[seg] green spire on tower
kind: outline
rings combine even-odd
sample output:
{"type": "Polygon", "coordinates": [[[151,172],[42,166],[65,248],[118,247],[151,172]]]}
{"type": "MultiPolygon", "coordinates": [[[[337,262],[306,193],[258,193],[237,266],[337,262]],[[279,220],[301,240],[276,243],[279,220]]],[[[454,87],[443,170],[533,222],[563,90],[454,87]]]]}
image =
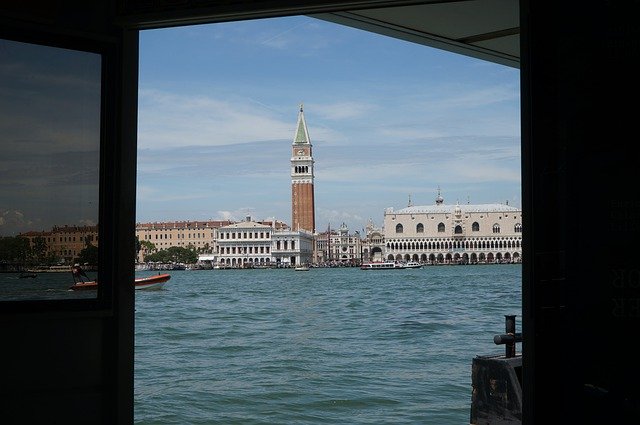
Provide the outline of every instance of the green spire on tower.
{"type": "Polygon", "coordinates": [[[297,127],[293,143],[296,144],[310,144],[310,141],[303,110],[303,104],[300,104],[300,108],[298,116],[297,127]]]}

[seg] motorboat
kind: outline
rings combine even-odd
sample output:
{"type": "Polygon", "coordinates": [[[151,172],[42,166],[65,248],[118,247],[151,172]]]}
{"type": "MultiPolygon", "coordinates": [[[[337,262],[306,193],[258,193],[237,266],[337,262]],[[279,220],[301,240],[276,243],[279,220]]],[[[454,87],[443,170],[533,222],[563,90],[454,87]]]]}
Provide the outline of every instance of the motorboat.
{"type": "Polygon", "coordinates": [[[295,271],[309,271],[310,268],[308,266],[304,265],[299,265],[294,268],[295,271]]]}
{"type": "Polygon", "coordinates": [[[136,278],[134,282],[134,287],[136,290],[145,289],[158,289],[162,288],[167,281],[171,278],[171,274],[159,274],[140,278],[136,278]]]}
{"type": "MultiPolygon", "coordinates": [[[[160,289],[171,278],[171,274],[158,274],[145,277],[135,278],[134,285],[135,290],[148,289],[160,289]]],[[[69,289],[72,290],[93,290],[98,288],[98,282],[94,280],[95,281],[79,281],[74,283],[69,289]]]]}
{"type": "Polygon", "coordinates": [[[388,261],[371,262],[367,262],[362,264],[360,268],[362,270],[387,270],[406,269],[406,264],[397,261],[386,260],[388,261]]]}
{"type": "Polygon", "coordinates": [[[405,268],[422,268],[423,266],[421,263],[413,261],[408,261],[410,262],[405,263],[405,268]]]}

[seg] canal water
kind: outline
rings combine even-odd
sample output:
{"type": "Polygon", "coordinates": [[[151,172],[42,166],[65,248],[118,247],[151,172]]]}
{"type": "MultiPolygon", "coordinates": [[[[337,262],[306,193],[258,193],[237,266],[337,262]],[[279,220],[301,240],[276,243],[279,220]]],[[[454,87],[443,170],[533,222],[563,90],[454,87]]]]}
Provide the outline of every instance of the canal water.
{"type": "MultiPolygon", "coordinates": [[[[287,269],[175,271],[161,291],[136,291],[135,376],[135,424],[413,424],[468,425],[471,396],[471,365],[474,355],[504,354],[504,347],[493,344],[493,335],[504,332],[506,314],[516,314],[518,332],[521,327],[521,264],[464,266],[430,266],[422,269],[363,271],[356,268],[314,268],[306,272],[287,269]]],[[[151,272],[138,272],[143,277],[151,272]]]]}

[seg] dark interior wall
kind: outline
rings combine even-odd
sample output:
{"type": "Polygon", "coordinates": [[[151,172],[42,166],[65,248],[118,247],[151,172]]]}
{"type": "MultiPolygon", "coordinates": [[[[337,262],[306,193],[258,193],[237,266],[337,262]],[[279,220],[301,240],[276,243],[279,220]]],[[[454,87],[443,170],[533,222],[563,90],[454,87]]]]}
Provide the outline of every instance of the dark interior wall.
{"type": "Polygon", "coordinates": [[[79,423],[73,419],[82,418],[88,423],[101,423],[105,411],[103,365],[104,333],[105,327],[102,319],[77,315],[67,317],[27,316],[2,319],[2,360],[1,421],[6,424],[49,423],[79,423]]]}
{"type": "Polygon", "coordinates": [[[636,131],[636,111],[624,99],[634,102],[638,91],[640,32],[637,24],[638,2],[595,1],[578,6],[572,3],[524,1],[522,5],[523,152],[525,235],[524,297],[525,409],[530,423],[632,424],[640,418],[639,368],[635,352],[627,345],[640,328],[640,277],[635,247],[640,227],[640,191],[636,188],[638,160],[631,152],[636,131]]]}

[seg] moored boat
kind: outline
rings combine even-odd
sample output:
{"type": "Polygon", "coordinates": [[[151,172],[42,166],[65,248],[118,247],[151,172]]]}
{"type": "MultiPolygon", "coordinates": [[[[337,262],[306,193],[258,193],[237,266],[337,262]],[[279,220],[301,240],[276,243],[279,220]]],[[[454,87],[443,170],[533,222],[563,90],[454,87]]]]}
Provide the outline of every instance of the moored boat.
{"type": "MultiPolygon", "coordinates": [[[[136,290],[143,289],[158,289],[162,288],[165,283],[171,278],[171,274],[159,274],[140,278],[136,278],[134,282],[134,287],[136,290]]],[[[97,289],[98,285],[98,281],[86,281],[82,282],[76,282],[68,289],[73,290],[93,290],[97,289]]]]}
{"type": "Polygon", "coordinates": [[[305,265],[297,265],[294,270],[297,271],[309,271],[309,267],[305,265]]]}

